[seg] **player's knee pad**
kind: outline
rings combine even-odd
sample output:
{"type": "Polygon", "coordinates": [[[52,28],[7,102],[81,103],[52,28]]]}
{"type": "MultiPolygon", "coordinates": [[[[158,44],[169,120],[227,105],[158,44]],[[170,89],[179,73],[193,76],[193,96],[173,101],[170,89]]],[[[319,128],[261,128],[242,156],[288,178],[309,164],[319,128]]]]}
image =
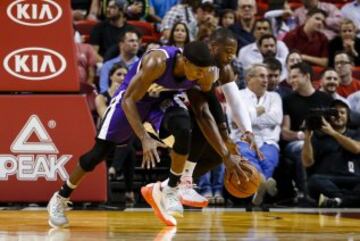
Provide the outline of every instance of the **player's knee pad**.
{"type": "Polygon", "coordinates": [[[82,169],[87,172],[94,170],[94,169],[100,162],[104,160],[111,149],[113,145],[106,141],[98,140],[97,139],[95,146],[88,152],[80,157],[79,164],[82,169]]]}
{"type": "Polygon", "coordinates": [[[173,134],[175,141],[173,146],[173,150],[177,153],[182,155],[186,155],[188,154],[190,150],[191,134],[191,129],[190,127],[188,128],[180,128],[176,130],[174,130],[172,134],[173,134]]]}

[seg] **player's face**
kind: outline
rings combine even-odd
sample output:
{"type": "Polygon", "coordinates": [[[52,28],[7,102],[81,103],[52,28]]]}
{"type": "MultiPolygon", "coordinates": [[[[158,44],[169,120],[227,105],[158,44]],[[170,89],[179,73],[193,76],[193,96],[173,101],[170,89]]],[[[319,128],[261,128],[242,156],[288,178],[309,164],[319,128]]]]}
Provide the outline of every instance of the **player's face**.
{"type": "Polygon", "coordinates": [[[216,63],[219,65],[224,66],[230,64],[232,61],[236,56],[237,45],[237,41],[232,39],[230,39],[226,41],[227,42],[222,44],[218,43],[213,46],[213,52],[215,56],[216,63]]]}
{"type": "Polygon", "coordinates": [[[330,70],[325,72],[321,80],[321,85],[324,90],[329,93],[335,93],[336,91],[336,89],[339,85],[339,77],[336,71],[330,70]]]}
{"type": "Polygon", "coordinates": [[[193,64],[189,61],[185,59],[185,64],[184,68],[185,74],[187,79],[191,81],[195,81],[199,84],[200,88],[204,91],[209,91],[211,88],[212,84],[215,80],[207,73],[210,73],[211,67],[200,67],[193,64]]]}

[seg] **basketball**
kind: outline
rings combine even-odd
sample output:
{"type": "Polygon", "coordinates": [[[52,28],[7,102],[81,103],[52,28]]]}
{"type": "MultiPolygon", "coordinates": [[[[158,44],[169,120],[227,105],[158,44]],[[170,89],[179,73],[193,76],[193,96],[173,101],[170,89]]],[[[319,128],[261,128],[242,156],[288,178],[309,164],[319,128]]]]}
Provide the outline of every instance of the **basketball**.
{"type": "Polygon", "coordinates": [[[256,168],[251,165],[251,164],[247,163],[244,165],[246,165],[253,171],[252,175],[248,175],[249,179],[248,183],[245,178],[241,177],[239,177],[240,181],[240,184],[237,183],[237,179],[235,175],[230,175],[225,169],[225,174],[224,181],[225,187],[228,192],[235,197],[241,198],[245,198],[250,196],[254,194],[257,190],[259,186],[260,182],[260,175],[256,168]]]}

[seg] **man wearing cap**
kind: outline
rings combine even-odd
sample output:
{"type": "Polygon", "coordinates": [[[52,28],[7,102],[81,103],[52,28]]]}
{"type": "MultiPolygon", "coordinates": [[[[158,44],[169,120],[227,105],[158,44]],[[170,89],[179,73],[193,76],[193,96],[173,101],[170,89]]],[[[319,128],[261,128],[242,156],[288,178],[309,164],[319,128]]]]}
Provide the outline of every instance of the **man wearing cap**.
{"type": "MultiPolygon", "coordinates": [[[[187,110],[176,100],[175,96],[193,88],[198,88],[205,92],[211,90],[214,79],[204,78],[214,62],[206,43],[197,41],[186,44],[183,52],[178,48],[169,46],[147,52],[130,70],[124,81],[115,94],[104,117],[93,148],[88,152],[80,157],[79,164],[59,191],[55,192],[48,205],[49,223],[52,227],[68,227],[68,220],[64,213],[72,193],[86,174],[94,169],[105,157],[114,145],[126,144],[134,133],[140,140],[142,144],[143,154],[142,166],[147,168],[154,167],[156,162],[160,161],[157,151],[157,147],[167,147],[162,143],[155,139],[146,132],[142,122],[148,121],[159,133],[160,138],[173,134],[175,141],[170,156],[172,160],[168,183],[161,191],[160,182],[141,192],[146,200],[150,204],[161,221],[168,225],[177,225],[174,216],[182,216],[183,208],[178,197],[177,188],[189,151],[191,134],[191,121],[187,110]]],[[[222,148],[224,158],[237,162],[240,157],[229,154],[228,149],[222,148]]]]}
{"type": "Polygon", "coordinates": [[[344,102],[340,100],[334,100],[330,105],[338,111],[338,116],[333,116],[329,119],[322,118],[322,125],[320,130],[306,130],[302,154],[302,163],[307,168],[310,175],[308,179],[308,184],[309,194],[314,198],[319,200],[319,207],[350,207],[359,206],[360,200],[360,134],[359,130],[353,130],[348,128],[350,112],[348,105],[344,102]]]}
{"type": "Polygon", "coordinates": [[[109,48],[118,43],[118,39],[119,35],[127,30],[135,30],[136,28],[132,26],[127,24],[125,15],[125,11],[127,7],[127,0],[110,0],[107,6],[106,11],[106,20],[98,23],[93,29],[91,33],[89,42],[94,48],[97,55],[97,61],[102,63],[104,55],[109,48]]]}

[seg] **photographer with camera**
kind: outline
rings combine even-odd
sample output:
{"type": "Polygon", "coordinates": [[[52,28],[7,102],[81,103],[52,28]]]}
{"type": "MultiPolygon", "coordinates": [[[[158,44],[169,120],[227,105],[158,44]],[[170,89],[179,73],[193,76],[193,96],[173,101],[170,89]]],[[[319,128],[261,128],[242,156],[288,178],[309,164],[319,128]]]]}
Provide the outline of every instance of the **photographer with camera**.
{"type": "MultiPolygon", "coordinates": [[[[304,194],[306,195],[306,177],[304,168],[301,161],[301,152],[304,140],[303,123],[310,110],[314,108],[321,108],[328,107],[333,100],[332,97],[325,93],[317,90],[313,87],[311,82],[312,70],[311,66],[304,62],[300,62],[291,67],[289,75],[289,82],[291,85],[293,92],[283,99],[283,110],[284,116],[282,125],[283,155],[283,160],[279,165],[280,170],[278,172],[282,180],[277,183],[286,183],[283,188],[287,192],[292,186],[291,180],[294,180],[298,189],[298,197],[300,197],[304,194]]],[[[289,193],[288,195],[293,195],[293,193],[289,193]]],[[[279,184],[279,190],[281,188],[279,184]]]]}
{"type": "Polygon", "coordinates": [[[337,112],[334,113],[334,109],[323,109],[322,111],[316,110],[306,119],[306,126],[304,142],[302,153],[302,163],[307,168],[309,176],[308,179],[308,187],[310,196],[319,200],[319,207],[349,207],[360,206],[360,130],[353,130],[348,128],[350,112],[349,106],[344,102],[340,100],[334,100],[331,105],[337,112]]]}

